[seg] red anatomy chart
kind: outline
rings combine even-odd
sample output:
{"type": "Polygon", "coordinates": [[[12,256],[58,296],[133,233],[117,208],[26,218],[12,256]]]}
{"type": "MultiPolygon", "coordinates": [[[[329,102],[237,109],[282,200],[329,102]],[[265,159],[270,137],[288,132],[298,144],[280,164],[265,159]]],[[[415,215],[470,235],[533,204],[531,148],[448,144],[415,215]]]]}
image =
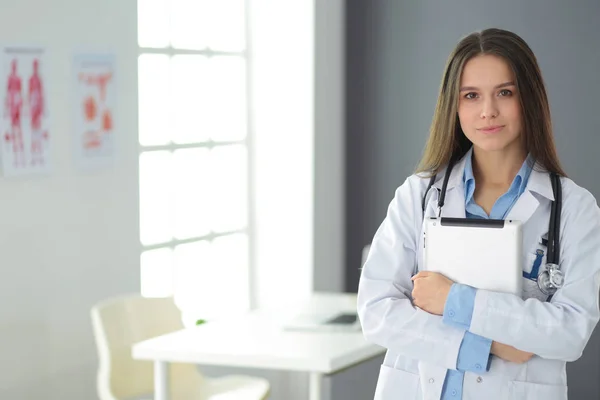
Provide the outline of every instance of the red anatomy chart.
{"type": "Polygon", "coordinates": [[[48,172],[50,163],[49,156],[50,135],[48,130],[47,107],[45,88],[44,63],[44,50],[40,48],[16,47],[5,47],[2,52],[2,61],[1,68],[3,81],[5,82],[4,101],[4,111],[1,124],[2,132],[2,164],[4,175],[21,175],[31,173],[48,172]]]}
{"type": "Polygon", "coordinates": [[[44,164],[44,144],[48,137],[48,133],[42,125],[44,112],[44,107],[45,101],[42,80],[39,71],[39,60],[33,60],[33,73],[29,79],[28,90],[28,100],[30,112],[31,136],[31,160],[32,164],[44,164]]]}
{"type": "Polygon", "coordinates": [[[21,123],[21,117],[23,105],[22,86],[22,80],[19,75],[17,58],[10,61],[11,70],[7,80],[5,116],[10,119],[9,129],[5,132],[5,140],[12,145],[13,156],[13,160],[15,167],[26,165],[23,141],[23,135],[21,123]]]}
{"type": "Polygon", "coordinates": [[[75,124],[75,133],[77,157],[82,166],[94,166],[112,160],[114,149],[114,138],[115,86],[115,72],[114,57],[107,55],[80,54],[75,56],[75,124]]]}

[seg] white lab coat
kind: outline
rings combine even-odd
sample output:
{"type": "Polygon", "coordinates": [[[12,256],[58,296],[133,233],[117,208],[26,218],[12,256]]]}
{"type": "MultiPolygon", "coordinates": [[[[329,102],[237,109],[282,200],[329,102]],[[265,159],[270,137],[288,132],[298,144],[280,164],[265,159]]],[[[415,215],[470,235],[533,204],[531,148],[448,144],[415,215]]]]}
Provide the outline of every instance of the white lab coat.
{"type": "MultiPolygon", "coordinates": [[[[509,363],[493,355],[490,370],[481,374],[466,372],[463,387],[463,400],[538,400],[567,400],[566,362],[577,360],[581,355],[599,318],[598,300],[600,285],[600,211],[593,196],[569,179],[561,177],[563,200],[561,219],[560,265],[565,277],[564,285],[548,303],[538,299],[545,299],[533,281],[524,278],[523,296],[481,290],[477,290],[470,332],[536,354],[529,362],[522,364],[509,363]]],[[[410,299],[413,286],[410,280],[415,264],[421,266],[423,242],[422,201],[429,179],[412,175],[397,189],[383,222],[376,233],[361,273],[358,294],[358,311],[364,334],[368,340],[388,349],[380,371],[375,398],[388,400],[439,399],[447,370],[455,368],[460,345],[465,332],[442,323],[442,317],[433,315],[412,306],[410,299]]],[[[553,191],[548,174],[533,169],[525,190],[506,218],[523,221],[524,271],[530,272],[540,237],[547,233],[553,191]]],[[[464,157],[451,171],[442,216],[465,218],[463,175],[465,161],[464,157]]],[[[437,201],[444,174],[442,170],[427,197],[426,216],[437,215],[437,201]]]]}

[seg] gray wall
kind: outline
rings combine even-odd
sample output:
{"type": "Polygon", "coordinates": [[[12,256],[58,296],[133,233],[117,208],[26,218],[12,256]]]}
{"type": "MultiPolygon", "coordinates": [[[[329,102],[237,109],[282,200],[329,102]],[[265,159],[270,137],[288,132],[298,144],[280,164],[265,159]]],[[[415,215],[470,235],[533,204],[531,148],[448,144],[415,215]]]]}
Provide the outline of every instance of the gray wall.
{"type": "MultiPolygon", "coordinates": [[[[501,2],[468,0],[457,0],[453,2],[400,0],[394,1],[348,1],[346,26],[347,42],[346,57],[347,61],[346,216],[346,290],[356,292],[359,274],[361,248],[369,242],[383,218],[394,191],[412,171],[419,159],[427,134],[445,61],[452,48],[461,37],[473,31],[491,27],[499,27],[515,31],[527,41],[537,55],[548,88],[559,155],[569,176],[600,199],[600,181],[595,179],[597,154],[600,144],[600,22],[600,2],[596,0],[578,0],[570,2],[555,0],[506,0],[501,2]]],[[[600,335],[597,329],[581,360],[568,366],[571,399],[600,399],[600,335]]]]}

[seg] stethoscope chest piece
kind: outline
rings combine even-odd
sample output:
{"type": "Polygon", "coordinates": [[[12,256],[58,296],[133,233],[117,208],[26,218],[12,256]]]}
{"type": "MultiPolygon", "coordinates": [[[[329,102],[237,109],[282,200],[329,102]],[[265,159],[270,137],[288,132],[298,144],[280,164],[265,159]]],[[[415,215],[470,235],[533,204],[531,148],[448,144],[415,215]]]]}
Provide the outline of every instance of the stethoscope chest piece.
{"type": "Polygon", "coordinates": [[[564,280],[564,276],[558,265],[549,262],[546,266],[546,270],[539,274],[537,281],[540,289],[545,295],[553,295],[557,290],[563,286],[564,280]]]}

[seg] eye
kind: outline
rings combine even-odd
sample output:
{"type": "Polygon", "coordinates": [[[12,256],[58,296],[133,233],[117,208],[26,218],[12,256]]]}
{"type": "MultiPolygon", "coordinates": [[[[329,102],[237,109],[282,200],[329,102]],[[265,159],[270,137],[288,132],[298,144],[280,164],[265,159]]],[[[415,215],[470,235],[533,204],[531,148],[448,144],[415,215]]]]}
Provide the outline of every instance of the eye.
{"type": "Polygon", "coordinates": [[[477,94],[473,92],[470,92],[468,93],[464,96],[466,99],[475,99],[477,96],[477,94]]]}
{"type": "Polygon", "coordinates": [[[511,91],[507,89],[504,89],[499,92],[499,95],[504,97],[509,96],[513,95],[512,94],[512,91],[511,91]]]}

